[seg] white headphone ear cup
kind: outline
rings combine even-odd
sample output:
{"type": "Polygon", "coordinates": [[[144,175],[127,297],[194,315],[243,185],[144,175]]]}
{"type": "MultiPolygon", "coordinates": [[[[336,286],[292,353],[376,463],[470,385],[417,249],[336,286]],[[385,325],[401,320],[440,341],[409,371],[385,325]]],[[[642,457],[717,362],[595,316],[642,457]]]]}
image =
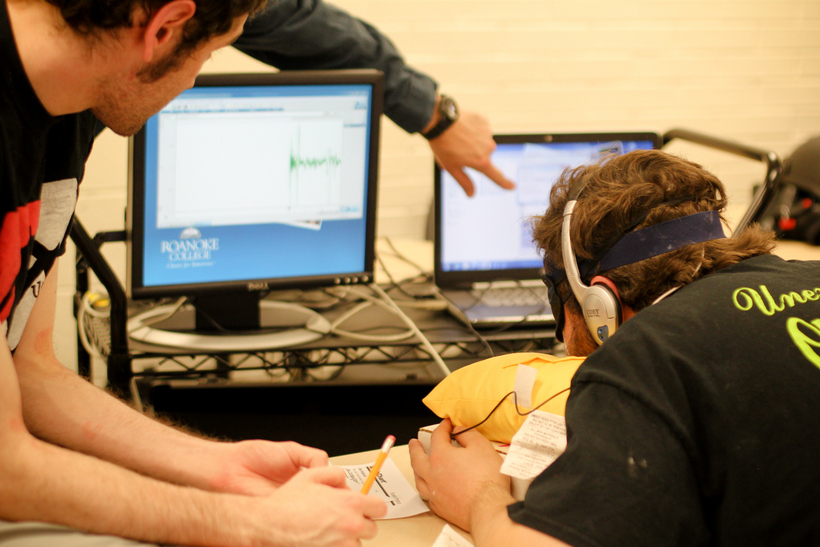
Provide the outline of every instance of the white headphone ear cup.
{"type": "Polygon", "coordinates": [[[585,322],[594,340],[600,345],[618,329],[620,322],[620,307],[617,297],[609,288],[601,284],[596,284],[587,288],[582,295],[581,307],[585,322]]]}

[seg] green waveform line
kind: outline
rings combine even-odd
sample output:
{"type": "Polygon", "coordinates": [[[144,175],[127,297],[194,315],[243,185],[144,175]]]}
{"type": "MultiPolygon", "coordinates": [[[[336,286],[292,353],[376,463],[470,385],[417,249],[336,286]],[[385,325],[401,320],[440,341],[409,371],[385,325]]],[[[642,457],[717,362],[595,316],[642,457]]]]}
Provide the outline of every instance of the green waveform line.
{"type": "Polygon", "coordinates": [[[302,157],[296,153],[291,153],[290,158],[290,168],[291,172],[301,168],[316,169],[324,167],[332,168],[337,167],[341,164],[342,159],[334,154],[330,153],[323,157],[302,157]]]}
{"type": "Polygon", "coordinates": [[[299,127],[296,134],[295,143],[291,148],[290,159],[290,172],[292,173],[300,168],[315,169],[326,167],[329,169],[337,167],[341,164],[341,158],[329,151],[326,156],[302,157],[300,152],[299,145],[301,131],[301,127],[299,127]]]}

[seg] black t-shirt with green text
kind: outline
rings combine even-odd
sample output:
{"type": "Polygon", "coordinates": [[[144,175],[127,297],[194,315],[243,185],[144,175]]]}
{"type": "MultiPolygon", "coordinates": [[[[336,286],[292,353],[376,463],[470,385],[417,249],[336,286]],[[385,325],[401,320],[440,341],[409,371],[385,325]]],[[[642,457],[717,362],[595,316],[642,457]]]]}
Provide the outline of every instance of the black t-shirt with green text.
{"type": "Polygon", "coordinates": [[[534,481],[524,501],[508,508],[513,520],[578,546],[686,546],[697,545],[752,546],[820,545],[820,306],[820,262],[785,261],[769,254],[746,260],[694,282],[628,320],[611,339],[589,356],[574,377],[566,411],[568,450],[534,481]]]}

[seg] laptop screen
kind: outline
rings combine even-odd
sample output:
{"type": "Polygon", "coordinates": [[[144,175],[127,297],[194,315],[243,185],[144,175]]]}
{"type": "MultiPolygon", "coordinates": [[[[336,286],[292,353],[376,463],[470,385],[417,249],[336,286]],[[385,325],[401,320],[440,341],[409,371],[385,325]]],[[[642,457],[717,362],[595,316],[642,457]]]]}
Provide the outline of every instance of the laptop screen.
{"type": "Polygon", "coordinates": [[[559,134],[549,135],[496,135],[498,146],[492,157],[493,162],[505,176],[516,183],[516,189],[512,191],[502,189],[484,175],[472,170],[468,172],[476,187],[475,196],[467,197],[452,175],[436,167],[436,282],[440,285],[459,285],[469,283],[511,279],[538,279],[542,268],[542,260],[532,240],[529,218],[546,211],[551,187],[560,174],[567,168],[590,163],[606,154],[620,154],[639,149],[660,148],[660,137],[654,133],[636,133],[559,134]]]}

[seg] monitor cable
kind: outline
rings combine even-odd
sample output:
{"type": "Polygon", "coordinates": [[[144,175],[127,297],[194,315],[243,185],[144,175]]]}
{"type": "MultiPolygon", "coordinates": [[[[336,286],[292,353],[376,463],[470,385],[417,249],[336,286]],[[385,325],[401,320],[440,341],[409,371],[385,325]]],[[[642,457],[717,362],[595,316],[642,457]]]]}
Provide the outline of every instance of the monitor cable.
{"type": "Polygon", "coordinates": [[[451,372],[439,354],[427,338],[418,327],[404,312],[399,306],[381,287],[374,283],[371,286],[375,292],[381,296],[394,310],[397,315],[401,318],[414,333],[442,373],[445,377],[449,376],[451,372]]]}

